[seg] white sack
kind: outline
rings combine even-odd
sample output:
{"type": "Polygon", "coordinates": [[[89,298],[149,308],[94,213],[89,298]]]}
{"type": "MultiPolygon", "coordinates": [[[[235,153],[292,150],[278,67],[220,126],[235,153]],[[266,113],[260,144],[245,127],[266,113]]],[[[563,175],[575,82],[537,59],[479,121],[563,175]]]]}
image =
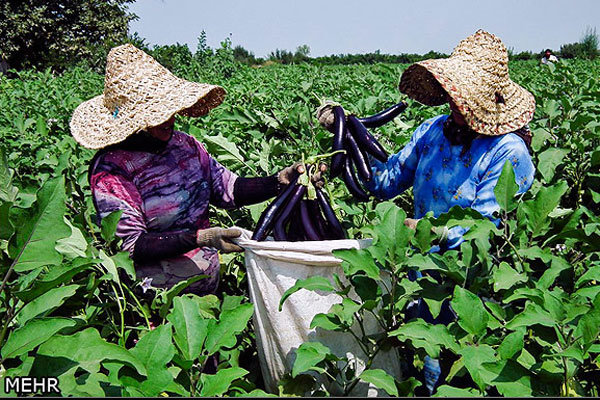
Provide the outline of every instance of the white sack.
{"type": "MultiPolygon", "coordinates": [[[[312,318],[319,313],[327,313],[332,305],[340,303],[342,298],[336,294],[318,292],[302,289],[289,297],[284,304],[281,313],[278,309],[282,295],[299,280],[317,275],[327,278],[334,284],[334,274],[345,280],[340,260],[333,256],[332,251],[336,249],[364,248],[370,245],[371,240],[347,240],[292,242],[281,242],[269,240],[261,242],[250,240],[251,232],[244,230],[244,234],[236,242],[245,249],[245,259],[251,300],[254,305],[255,312],[253,316],[260,363],[266,388],[273,393],[278,393],[277,384],[287,374],[291,372],[295,356],[295,351],[303,342],[318,341],[330,348],[333,353],[340,357],[349,356],[358,363],[358,372],[363,371],[366,356],[350,334],[309,328],[312,318]]],[[[372,368],[380,368],[400,380],[400,366],[396,349],[385,352],[380,352],[374,361],[372,368]]],[[[356,396],[368,396],[387,395],[384,391],[361,381],[350,394],[356,396]]],[[[365,320],[367,334],[381,331],[375,319],[365,320]]],[[[356,334],[361,337],[358,326],[354,326],[356,334]]]]}

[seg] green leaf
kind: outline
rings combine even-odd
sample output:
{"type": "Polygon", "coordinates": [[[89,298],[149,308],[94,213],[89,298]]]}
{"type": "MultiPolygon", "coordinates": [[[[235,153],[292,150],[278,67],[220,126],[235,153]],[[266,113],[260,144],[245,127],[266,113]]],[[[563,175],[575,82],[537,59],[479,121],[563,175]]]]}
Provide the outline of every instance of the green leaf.
{"type": "Polygon", "coordinates": [[[17,232],[15,239],[15,247],[11,254],[14,259],[14,270],[18,272],[30,271],[44,265],[60,265],[63,256],[55,250],[56,241],[71,235],[71,229],[64,222],[63,216],[66,212],[66,198],[63,177],[47,181],[39,191],[34,216],[21,218],[16,226],[17,232]]]}
{"type": "Polygon", "coordinates": [[[144,365],[147,371],[147,379],[141,382],[136,388],[146,396],[151,396],[156,397],[166,390],[169,386],[173,384],[173,377],[167,369],[167,365],[172,359],[175,353],[175,348],[172,342],[172,331],[171,324],[165,324],[158,327],[144,335],[130,352],[144,365]]]}
{"type": "Polygon", "coordinates": [[[578,279],[576,283],[576,287],[579,288],[583,285],[593,281],[600,282],[600,265],[596,265],[591,267],[578,279]]]}
{"type": "Polygon", "coordinates": [[[531,233],[531,237],[535,237],[545,232],[549,223],[549,219],[548,215],[556,208],[559,203],[561,198],[568,188],[566,181],[562,181],[554,186],[546,187],[541,187],[534,200],[530,200],[522,203],[523,210],[527,219],[527,225],[531,233]]]}
{"type": "Polygon", "coordinates": [[[236,367],[219,370],[215,375],[202,374],[200,378],[201,379],[202,387],[200,394],[201,397],[210,397],[221,396],[225,394],[233,382],[234,381],[241,378],[249,373],[249,372],[244,369],[236,367]]]}
{"type": "Polygon", "coordinates": [[[505,290],[510,288],[516,284],[527,281],[528,279],[526,275],[520,274],[507,263],[505,262],[501,262],[498,268],[494,272],[493,276],[494,286],[494,290],[497,292],[501,290],[505,290]]]}
{"type": "Polygon", "coordinates": [[[514,197],[519,188],[518,184],[516,182],[514,170],[513,166],[510,160],[505,161],[501,174],[494,189],[494,193],[497,201],[501,209],[507,212],[509,212],[516,208],[516,202],[514,197]]]}
{"type": "Polygon", "coordinates": [[[449,332],[447,327],[441,324],[435,325],[428,323],[419,318],[419,319],[404,324],[399,328],[388,333],[389,336],[396,336],[399,340],[404,341],[410,340],[413,346],[417,348],[423,348],[431,358],[438,358],[441,348],[446,348],[455,352],[458,351],[459,347],[454,338],[449,332]]]}
{"type": "Polygon", "coordinates": [[[427,252],[431,248],[433,240],[437,237],[432,230],[433,225],[429,220],[425,219],[420,219],[417,224],[416,231],[415,235],[413,239],[413,243],[423,252],[427,252]]]}
{"type": "Polygon", "coordinates": [[[66,300],[74,295],[80,286],[74,284],[53,289],[52,289],[26,304],[17,315],[16,319],[19,325],[23,326],[30,320],[36,317],[43,317],[62,305],[66,300]]]}
{"type": "Polygon", "coordinates": [[[229,161],[228,165],[233,166],[237,166],[245,164],[244,158],[239,151],[239,146],[225,138],[221,133],[216,136],[209,136],[207,135],[203,137],[203,141],[207,144],[208,149],[211,153],[219,156],[218,159],[221,162],[225,161],[225,162],[229,161]]]}
{"type": "MultiPolygon", "coordinates": [[[[106,360],[117,361],[135,368],[138,373],[145,376],[147,372],[145,367],[138,359],[125,349],[115,344],[109,343],[102,339],[98,331],[93,328],[89,328],[85,330],[69,336],[54,336],[39,347],[37,354],[52,357],[56,363],[61,359],[69,360],[76,363],[85,370],[92,373],[99,371],[101,362],[106,360]]],[[[50,365],[50,359],[46,359],[45,369],[52,371],[52,365],[50,365]]]]}
{"type": "Polygon", "coordinates": [[[101,219],[101,235],[104,240],[109,244],[114,238],[118,223],[122,215],[123,211],[121,210],[116,210],[108,215],[101,219]]]}
{"type": "Polygon", "coordinates": [[[539,128],[532,131],[533,135],[532,140],[531,146],[532,144],[532,148],[536,153],[540,151],[544,144],[546,140],[552,139],[552,135],[545,129],[543,128],[539,128]]]}
{"type": "Polygon", "coordinates": [[[13,171],[9,169],[8,164],[6,157],[2,148],[0,148],[0,201],[5,202],[11,203],[15,201],[18,190],[16,187],[12,186],[13,171]]]}
{"type": "Polygon", "coordinates": [[[159,315],[163,318],[165,318],[172,304],[173,300],[179,293],[192,284],[200,280],[209,277],[206,275],[196,275],[183,281],[179,282],[166,291],[160,293],[153,301],[152,308],[156,307],[158,302],[163,302],[159,309],[159,315]]]}
{"type": "Polygon", "coordinates": [[[197,303],[191,298],[185,296],[174,298],[172,312],[167,316],[167,320],[172,323],[175,331],[174,339],[183,357],[187,360],[193,361],[200,356],[207,333],[209,320],[203,318],[200,313],[197,303]]]}
{"type": "Polygon", "coordinates": [[[482,396],[481,392],[477,391],[476,389],[470,388],[467,389],[463,388],[458,388],[446,385],[442,385],[437,388],[435,394],[431,397],[451,397],[455,398],[472,397],[480,397],[482,396]]]}
{"type": "Polygon", "coordinates": [[[458,286],[456,286],[451,304],[458,317],[458,324],[467,332],[476,336],[483,334],[486,330],[489,318],[482,302],[477,295],[469,291],[458,286]]]}
{"type": "Polygon", "coordinates": [[[292,377],[295,377],[304,372],[308,371],[327,358],[331,353],[330,349],[324,345],[318,342],[305,342],[299,346],[295,353],[296,357],[293,364],[292,373],[292,377]]]}
{"type": "Polygon", "coordinates": [[[330,292],[334,292],[335,289],[329,280],[321,276],[314,276],[303,280],[299,280],[290,288],[284,293],[280,301],[279,307],[279,311],[281,311],[284,303],[290,295],[302,289],[317,291],[330,292]]]}
{"type": "Polygon", "coordinates": [[[75,326],[77,322],[68,318],[40,318],[30,320],[23,326],[11,332],[11,333],[1,350],[1,355],[3,359],[17,357],[35,348],[65,328],[75,326]]]}
{"type": "Polygon", "coordinates": [[[347,249],[340,250],[336,250],[332,253],[337,257],[343,260],[342,265],[345,275],[349,277],[360,272],[364,272],[369,277],[376,280],[380,280],[380,270],[373,259],[372,255],[367,250],[347,249]]]}
{"type": "Polygon", "coordinates": [[[487,382],[484,378],[482,364],[489,362],[496,362],[494,350],[490,346],[483,344],[485,345],[473,346],[467,346],[462,348],[458,353],[463,356],[465,366],[474,381],[482,392],[484,391],[487,382]]]}
{"type": "Polygon", "coordinates": [[[57,240],[55,248],[57,252],[61,253],[71,260],[79,257],[86,258],[86,251],[88,244],[80,229],[73,226],[65,216],[64,221],[66,225],[68,225],[71,230],[71,236],[57,240]]]}
{"type": "Polygon", "coordinates": [[[399,396],[398,390],[395,383],[395,379],[383,370],[379,369],[366,369],[360,374],[359,378],[366,382],[371,383],[377,387],[377,388],[385,390],[390,396],[399,396]]]}
{"type": "Polygon", "coordinates": [[[522,350],[524,345],[524,341],[525,329],[519,329],[507,335],[497,349],[498,355],[503,359],[511,359],[516,355],[522,350]]]}
{"type": "Polygon", "coordinates": [[[539,153],[537,168],[540,172],[546,182],[550,183],[556,171],[557,167],[561,164],[564,157],[568,154],[570,150],[561,148],[550,147],[540,154],[539,153]]]}
{"type": "Polygon", "coordinates": [[[528,370],[512,360],[505,360],[501,361],[494,361],[482,364],[481,373],[486,383],[495,386],[501,395],[508,397],[529,397],[533,395],[532,388],[531,377],[528,370]]]}
{"type": "Polygon", "coordinates": [[[28,302],[42,295],[52,289],[62,284],[70,282],[73,277],[79,273],[91,268],[97,263],[101,261],[97,259],[84,259],[80,258],[75,260],[69,265],[64,265],[56,266],[51,269],[45,274],[35,280],[32,287],[26,290],[20,292],[16,292],[15,295],[24,302],[28,302]]]}
{"type": "Polygon", "coordinates": [[[310,325],[310,330],[318,327],[326,330],[335,331],[340,331],[344,330],[344,327],[338,316],[327,314],[321,313],[317,313],[313,318],[310,325]]]}
{"type": "Polygon", "coordinates": [[[133,280],[137,279],[134,266],[133,261],[130,257],[129,252],[122,251],[110,257],[110,258],[117,269],[121,269],[125,271],[128,276],[133,280]]]}
{"type": "Polygon", "coordinates": [[[234,346],[237,340],[236,335],[242,332],[247,326],[249,321],[253,314],[254,309],[252,304],[248,303],[241,305],[234,309],[222,311],[219,321],[209,320],[207,337],[205,347],[209,355],[213,354],[221,348],[230,348],[234,346]]]}
{"type": "Polygon", "coordinates": [[[557,323],[548,312],[542,309],[539,305],[532,303],[527,303],[525,310],[521,313],[516,315],[511,321],[507,323],[506,328],[511,330],[515,330],[520,327],[528,327],[537,324],[552,327],[557,323]]]}

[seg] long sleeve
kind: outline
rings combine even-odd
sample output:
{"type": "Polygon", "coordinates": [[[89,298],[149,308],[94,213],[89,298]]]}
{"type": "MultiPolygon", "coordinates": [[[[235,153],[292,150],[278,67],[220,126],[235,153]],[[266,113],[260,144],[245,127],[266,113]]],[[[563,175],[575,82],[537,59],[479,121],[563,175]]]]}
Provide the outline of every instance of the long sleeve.
{"type": "Polygon", "coordinates": [[[234,203],[238,206],[242,206],[254,204],[262,202],[277,195],[278,191],[279,183],[276,175],[265,177],[258,177],[248,178],[238,177],[235,182],[233,191],[234,203]]]}
{"type": "Polygon", "coordinates": [[[133,183],[126,178],[124,174],[114,171],[104,171],[104,170],[92,175],[91,186],[94,202],[100,220],[115,211],[121,210],[122,214],[117,226],[116,235],[123,239],[122,250],[129,251],[132,255],[135,243],[140,235],[147,232],[147,228],[141,206],[142,202],[141,196],[133,183]]]}
{"type": "Polygon", "coordinates": [[[135,243],[132,255],[132,259],[137,263],[146,263],[154,261],[178,256],[191,250],[197,247],[196,242],[196,232],[182,232],[167,233],[159,232],[141,233],[135,243]]]}
{"type": "Polygon", "coordinates": [[[390,199],[400,194],[414,184],[415,174],[419,162],[420,150],[425,135],[438,117],[426,121],[417,128],[413,134],[408,144],[399,152],[389,157],[386,164],[371,158],[373,177],[370,182],[364,182],[365,187],[374,195],[378,198],[384,200],[390,199]]]}
{"type": "MultiPolygon", "coordinates": [[[[480,173],[480,180],[476,187],[476,195],[471,208],[477,211],[484,216],[490,219],[497,225],[500,223],[499,219],[493,217],[493,214],[500,209],[495,196],[494,190],[502,171],[504,164],[508,160],[512,163],[515,174],[515,180],[519,187],[518,193],[523,193],[530,188],[534,177],[535,169],[526,146],[520,138],[514,136],[514,138],[509,138],[495,151],[487,168],[480,173]]],[[[455,226],[449,230],[446,247],[450,249],[458,247],[462,243],[464,234],[468,230],[460,226],[455,226]]]]}

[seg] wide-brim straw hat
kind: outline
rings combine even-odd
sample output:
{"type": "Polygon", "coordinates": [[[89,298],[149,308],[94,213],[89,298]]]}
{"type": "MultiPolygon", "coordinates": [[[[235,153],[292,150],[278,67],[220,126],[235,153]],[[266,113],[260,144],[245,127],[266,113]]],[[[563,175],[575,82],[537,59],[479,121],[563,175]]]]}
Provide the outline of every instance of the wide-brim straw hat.
{"type": "Polygon", "coordinates": [[[223,102],[226,92],[221,86],[192,82],[178,78],[149,55],[129,43],[112,49],[109,53],[107,59],[104,91],[102,95],[97,96],[79,105],[74,112],[70,124],[71,132],[76,141],[85,147],[93,149],[99,149],[122,141],[128,137],[147,128],[159,125],[178,113],[184,115],[195,117],[204,115],[223,102]]]}
{"type": "Polygon", "coordinates": [[[405,70],[401,77],[399,88],[401,92],[424,104],[434,106],[441,105],[447,102],[446,93],[452,98],[469,127],[478,133],[486,135],[502,135],[516,130],[526,125],[533,117],[535,109],[535,100],[532,94],[509,78],[507,49],[500,39],[494,35],[482,30],[478,31],[460,42],[448,59],[430,59],[415,63],[405,70]]]}

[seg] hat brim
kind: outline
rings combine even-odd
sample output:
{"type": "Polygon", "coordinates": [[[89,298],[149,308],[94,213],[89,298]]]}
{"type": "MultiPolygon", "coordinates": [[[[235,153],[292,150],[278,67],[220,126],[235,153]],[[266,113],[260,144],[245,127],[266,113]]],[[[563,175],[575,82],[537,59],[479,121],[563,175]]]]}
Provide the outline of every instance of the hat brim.
{"type": "Polygon", "coordinates": [[[104,95],[97,96],[79,105],[74,112],[70,124],[71,132],[76,141],[85,147],[92,149],[98,149],[121,142],[131,135],[150,127],[159,125],[178,113],[183,115],[196,117],[204,115],[223,102],[226,92],[222,87],[216,85],[202,84],[176,78],[161,83],[153,87],[142,101],[134,103],[130,103],[117,109],[110,109],[105,106],[104,95]]]}
{"type": "Polygon", "coordinates": [[[490,90],[490,84],[493,80],[492,74],[468,60],[457,56],[444,59],[431,59],[416,63],[405,70],[401,77],[399,88],[401,92],[426,105],[435,106],[441,105],[447,102],[446,93],[450,96],[465,119],[470,128],[481,134],[490,135],[500,135],[514,131],[526,125],[533,117],[535,109],[535,100],[532,94],[510,79],[506,79],[502,87],[496,88],[504,101],[498,102],[496,98],[490,98],[490,93],[494,96],[494,90],[490,90]]]}

